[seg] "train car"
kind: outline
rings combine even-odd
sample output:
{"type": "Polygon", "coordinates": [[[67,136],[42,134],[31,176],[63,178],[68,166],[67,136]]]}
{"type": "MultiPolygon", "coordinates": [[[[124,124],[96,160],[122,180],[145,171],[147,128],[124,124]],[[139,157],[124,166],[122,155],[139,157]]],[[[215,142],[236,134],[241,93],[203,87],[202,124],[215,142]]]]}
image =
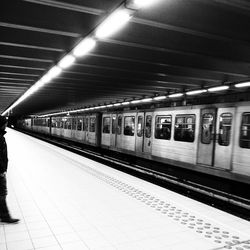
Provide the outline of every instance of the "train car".
{"type": "Polygon", "coordinates": [[[34,126],[33,130],[42,133],[49,134],[52,136],[64,138],[69,140],[76,141],[86,144],[96,146],[100,146],[100,135],[101,131],[100,116],[100,113],[90,114],[70,116],[54,116],[50,117],[51,121],[51,130],[46,129],[46,131],[43,126],[40,126],[40,123],[45,124],[48,118],[44,118],[34,119],[34,126]],[[37,121],[40,121],[38,126],[37,121]]]}
{"type": "Polygon", "coordinates": [[[62,137],[85,144],[89,144],[157,161],[167,163],[172,165],[220,176],[232,174],[239,174],[250,178],[250,102],[240,102],[238,103],[228,103],[208,105],[185,106],[179,107],[170,107],[154,109],[106,112],[68,116],[58,116],[47,118],[36,118],[32,121],[33,125],[33,130],[43,133],[47,133],[58,137],[62,137]]]}
{"type": "Polygon", "coordinates": [[[222,171],[242,174],[250,177],[250,102],[243,103],[206,105],[166,108],[134,112],[134,111],[117,114],[112,113],[103,115],[103,124],[113,128],[107,132],[103,129],[101,145],[105,147],[110,146],[110,150],[116,150],[150,159],[167,163],[178,166],[214,174],[220,175],[222,171]],[[117,117],[118,121],[110,118],[117,117]],[[108,121],[106,117],[110,117],[108,121]]]}

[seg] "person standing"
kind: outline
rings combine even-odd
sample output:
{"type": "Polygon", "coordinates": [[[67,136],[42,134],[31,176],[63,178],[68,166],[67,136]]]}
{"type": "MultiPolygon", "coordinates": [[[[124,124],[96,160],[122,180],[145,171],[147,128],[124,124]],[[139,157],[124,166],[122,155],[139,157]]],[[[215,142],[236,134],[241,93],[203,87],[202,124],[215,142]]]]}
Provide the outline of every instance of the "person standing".
{"type": "Polygon", "coordinates": [[[6,117],[2,116],[0,116],[0,221],[6,223],[18,223],[20,219],[15,219],[11,217],[8,209],[6,200],[7,192],[7,184],[6,175],[8,164],[7,145],[4,136],[6,132],[5,130],[7,125],[7,121],[6,117]]]}

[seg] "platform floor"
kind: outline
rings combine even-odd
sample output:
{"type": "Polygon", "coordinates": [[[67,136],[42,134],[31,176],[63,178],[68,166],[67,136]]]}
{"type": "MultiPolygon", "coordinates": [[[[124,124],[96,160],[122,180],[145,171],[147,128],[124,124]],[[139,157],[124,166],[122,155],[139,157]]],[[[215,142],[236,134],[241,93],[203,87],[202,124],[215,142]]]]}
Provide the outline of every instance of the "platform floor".
{"type": "Polygon", "coordinates": [[[9,152],[9,163],[8,180],[9,192],[8,199],[9,207],[13,216],[21,219],[21,223],[14,225],[0,224],[0,250],[26,250],[30,249],[53,250],[63,249],[68,250],[132,250],[191,250],[226,249],[245,250],[250,249],[250,222],[244,220],[152,184],[62,149],[18,132],[8,129],[6,136],[9,152]]]}

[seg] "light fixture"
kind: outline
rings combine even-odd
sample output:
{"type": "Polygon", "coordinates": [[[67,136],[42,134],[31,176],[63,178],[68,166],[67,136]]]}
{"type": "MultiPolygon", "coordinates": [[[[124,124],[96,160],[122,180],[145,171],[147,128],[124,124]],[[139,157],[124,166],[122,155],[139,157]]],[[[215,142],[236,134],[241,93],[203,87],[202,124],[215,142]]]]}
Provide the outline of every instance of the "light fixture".
{"type": "Polygon", "coordinates": [[[71,55],[66,55],[58,64],[59,67],[63,69],[67,68],[73,64],[75,60],[75,57],[71,55]]]}
{"type": "Polygon", "coordinates": [[[156,96],[158,97],[154,97],[153,100],[160,101],[158,100],[163,100],[167,98],[166,96],[156,96]]]}
{"type": "Polygon", "coordinates": [[[114,106],[120,106],[122,104],[120,103],[115,103],[114,106]]]}
{"type": "Polygon", "coordinates": [[[46,74],[40,79],[41,83],[42,84],[44,84],[42,85],[46,84],[51,81],[52,78],[47,74],[46,74]]]}
{"type": "Polygon", "coordinates": [[[160,0],[133,0],[133,5],[137,8],[142,8],[146,7],[145,8],[150,6],[154,4],[160,0]]]}
{"type": "Polygon", "coordinates": [[[176,94],[171,94],[167,96],[170,98],[180,97],[183,96],[183,93],[174,93],[176,94]]]}
{"type": "Polygon", "coordinates": [[[120,103],[123,105],[127,105],[131,102],[124,102],[120,103]]]}
{"type": "Polygon", "coordinates": [[[208,91],[204,89],[200,89],[202,90],[198,90],[190,91],[186,92],[187,95],[194,95],[204,93],[208,91]]]}
{"type": "Polygon", "coordinates": [[[244,87],[250,87],[250,81],[248,82],[244,82],[236,84],[235,83],[235,87],[239,88],[244,87]]]}
{"type": "Polygon", "coordinates": [[[96,41],[92,38],[86,38],[83,40],[74,48],[73,53],[74,56],[79,57],[85,55],[91,51],[95,46],[96,45],[96,41]]]}
{"type": "Polygon", "coordinates": [[[221,91],[229,89],[229,86],[220,86],[216,87],[213,87],[208,89],[209,92],[214,92],[221,91]]]}
{"type": "Polygon", "coordinates": [[[136,104],[141,102],[141,100],[135,100],[131,101],[131,104],[136,104]]]}
{"type": "Polygon", "coordinates": [[[110,105],[106,105],[106,107],[111,108],[109,107],[113,107],[113,104],[108,104],[110,105]]]}
{"type": "Polygon", "coordinates": [[[154,99],[150,98],[144,98],[146,99],[142,99],[141,102],[150,102],[154,99]]]}
{"type": "Polygon", "coordinates": [[[114,12],[102,23],[100,25],[97,29],[95,35],[98,38],[105,38],[111,35],[117,31],[121,28],[130,20],[131,16],[128,10],[126,9],[120,9],[114,12]]]}
{"type": "Polygon", "coordinates": [[[63,70],[59,67],[57,66],[53,66],[55,67],[51,68],[45,76],[47,76],[51,79],[57,77],[62,71],[63,70]]]}

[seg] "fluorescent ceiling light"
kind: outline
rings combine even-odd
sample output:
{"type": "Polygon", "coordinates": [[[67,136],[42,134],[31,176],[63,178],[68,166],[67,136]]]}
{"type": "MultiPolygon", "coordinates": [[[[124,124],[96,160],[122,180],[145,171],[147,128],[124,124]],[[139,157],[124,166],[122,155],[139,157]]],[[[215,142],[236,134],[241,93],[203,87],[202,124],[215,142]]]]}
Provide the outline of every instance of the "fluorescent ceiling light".
{"type": "Polygon", "coordinates": [[[134,0],[133,2],[136,7],[139,8],[148,7],[154,4],[160,0],[134,0]]]}
{"type": "Polygon", "coordinates": [[[51,77],[47,74],[43,76],[40,80],[43,84],[43,85],[51,81],[52,79],[52,77],[51,77]]]}
{"type": "Polygon", "coordinates": [[[235,87],[239,88],[244,87],[250,87],[250,81],[248,82],[244,82],[236,84],[235,83],[235,87]]]}
{"type": "Polygon", "coordinates": [[[136,104],[141,102],[141,100],[135,100],[131,101],[131,104],[136,104]]]}
{"type": "Polygon", "coordinates": [[[67,68],[73,64],[75,60],[75,57],[71,55],[67,55],[59,62],[58,66],[63,69],[67,68]]]}
{"type": "Polygon", "coordinates": [[[107,107],[110,108],[108,107],[113,107],[115,105],[112,104],[107,105],[105,106],[107,107]]]}
{"type": "Polygon", "coordinates": [[[180,97],[183,96],[183,93],[178,93],[169,95],[167,96],[170,98],[180,97]]]}
{"type": "Polygon", "coordinates": [[[163,100],[167,98],[166,96],[158,96],[153,98],[155,100],[163,100]]]}
{"type": "Polygon", "coordinates": [[[63,70],[59,67],[57,66],[53,66],[55,67],[51,68],[45,76],[47,76],[52,79],[53,78],[57,77],[62,71],[63,70]]]}
{"type": "Polygon", "coordinates": [[[198,90],[190,91],[186,92],[187,95],[194,95],[204,93],[208,91],[204,89],[200,89],[202,90],[198,90]]]}
{"type": "Polygon", "coordinates": [[[124,102],[120,103],[123,105],[127,105],[131,102],[124,102]]]}
{"type": "Polygon", "coordinates": [[[143,102],[150,102],[154,99],[150,98],[146,98],[141,100],[143,102]]]}
{"type": "Polygon", "coordinates": [[[95,46],[96,45],[96,41],[92,38],[87,38],[83,40],[74,48],[73,53],[74,56],[79,57],[85,55],[91,51],[95,46]]]}
{"type": "Polygon", "coordinates": [[[121,9],[123,10],[118,10],[114,12],[102,23],[100,25],[97,29],[96,33],[95,34],[97,38],[105,38],[111,35],[117,31],[121,28],[129,21],[131,17],[127,9],[121,9]]]}
{"type": "Polygon", "coordinates": [[[114,106],[120,106],[122,104],[120,103],[115,103],[114,106]]]}
{"type": "Polygon", "coordinates": [[[213,92],[226,90],[229,89],[229,86],[220,86],[216,87],[213,87],[208,89],[209,92],[213,92]]]}

